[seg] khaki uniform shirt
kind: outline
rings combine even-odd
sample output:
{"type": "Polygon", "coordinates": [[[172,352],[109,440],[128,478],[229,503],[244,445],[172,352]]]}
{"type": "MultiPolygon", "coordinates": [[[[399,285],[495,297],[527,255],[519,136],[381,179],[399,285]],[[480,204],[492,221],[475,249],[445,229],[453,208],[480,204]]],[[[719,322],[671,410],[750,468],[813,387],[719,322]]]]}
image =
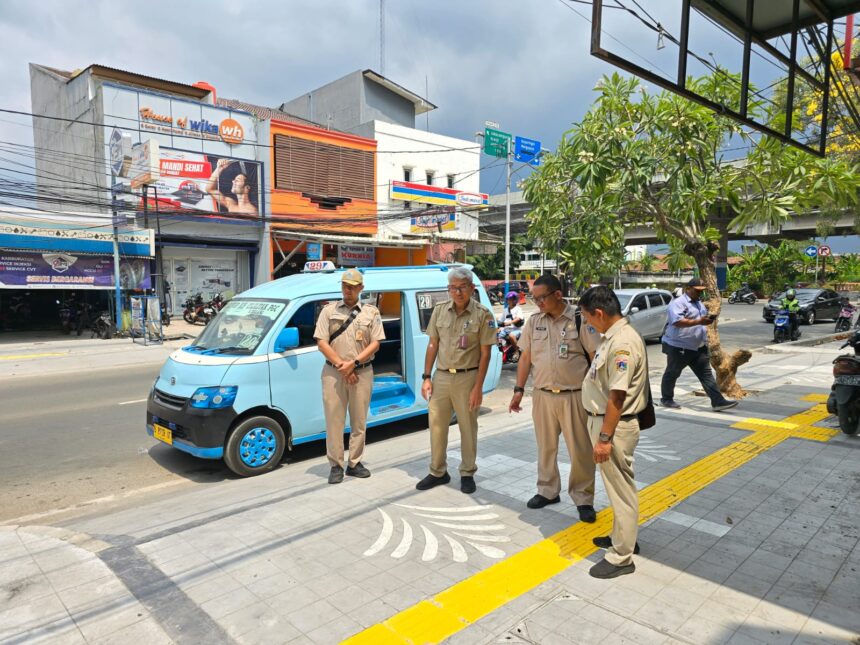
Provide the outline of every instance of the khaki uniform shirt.
{"type": "Polygon", "coordinates": [[[561,314],[556,318],[544,313],[533,314],[524,327],[521,337],[518,342],[520,348],[531,352],[532,379],[534,387],[538,389],[547,389],[572,390],[580,389],[588,368],[587,352],[594,354],[601,341],[599,333],[582,321],[578,332],[576,327],[575,308],[568,304],[561,314]]]}
{"type": "Polygon", "coordinates": [[[438,338],[437,370],[473,368],[479,366],[480,346],[496,344],[496,323],[493,315],[485,306],[471,298],[463,313],[457,314],[452,300],[438,304],[434,308],[426,332],[432,338],[438,338]],[[466,335],[466,349],[460,348],[460,337],[466,335]]]}
{"type": "MultiPolygon", "coordinates": [[[[334,341],[331,345],[334,350],[343,360],[354,361],[357,357],[373,340],[382,341],[385,337],[379,310],[373,305],[357,303],[354,308],[360,310],[355,319],[334,341]]],[[[326,305],[319,314],[313,338],[329,342],[330,338],[350,316],[352,309],[341,300],[326,305]]],[[[368,363],[374,356],[367,358],[368,363]]]]}
{"type": "Polygon", "coordinates": [[[611,326],[604,335],[604,339],[598,348],[593,362],[583,383],[582,398],[586,411],[595,414],[605,414],[610,390],[619,390],[627,392],[621,416],[636,414],[644,409],[648,401],[648,368],[646,351],[644,341],[624,317],[611,326]]]}

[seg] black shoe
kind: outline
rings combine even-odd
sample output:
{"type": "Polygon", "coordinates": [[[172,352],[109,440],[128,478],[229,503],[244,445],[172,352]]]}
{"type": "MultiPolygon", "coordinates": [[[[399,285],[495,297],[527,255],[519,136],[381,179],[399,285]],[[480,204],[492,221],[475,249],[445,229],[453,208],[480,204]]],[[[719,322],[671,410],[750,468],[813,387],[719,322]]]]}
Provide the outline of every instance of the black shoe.
{"type": "Polygon", "coordinates": [[[665,407],[673,409],[679,409],[681,408],[680,404],[679,404],[673,400],[661,400],[660,402],[663,407],[665,407]]]}
{"type": "Polygon", "coordinates": [[[460,486],[461,492],[468,494],[473,494],[476,490],[476,485],[473,476],[462,476],[460,486]]]}
{"type": "MultiPolygon", "coordinates": [[[[598,547],[602,549],[608,549],[612,546],[611,537],[609,536],[602,536],[600,537],[593,538],[593,544],[598,547]]],[[[640,554],[640,547],[637,540],[634,547],[634,554],[640,554]]]]}
{"type": "Polygon", "coordinates": [[[724,411],[735,407],[738,405],[738,401],[731,400],[727,400],[719,404],[712,406],[713,411],[724,411]]]}
{"type": "Polygon", "coordinates": [[[592,523],[596,522],[596,513],[594,507],[590,505],[582,505],[577,507],[578,512],[580,520],[587,523],[592,523]]]}
{"type": "Polygon", "coordinates": [[[604,559],[589,569],[589,573],[592,577],[602,579],[608,579],[635,572],[635,564],[631,563],[627,565],[618,566],[614,565],[604,559]]]}
{"type": "Polygon", "coordinates": [[[443,476],[437,477],[429,474],[415,485],[417,490],[428,490],[436,486],[446,484],[450,482],[450,475],[446,472],[443,476]]]}
{"type": "Polygon", "coordinates": [[[332,466],[328,479],[328,484],[337,484],[342,482],[344,478],[344,471],[342,467],[338,466],[332,466]]]}
{"type": "Polygon", "coordinates": [[[533,509],[539,509],[551,504],[555,504],[560,502],[560,497],[558,495],[551,499],[546,497],[539,494],[535,494],[527,503],[527,507],[533,509]]]}
{"type": "Polygon", "coordinates": [[[353,476],[359,478],[367,478],[371,476],[371,472],[364,466],[360,462],[353,466],[348,466],[346,470],[346,475],[353,476]]]}

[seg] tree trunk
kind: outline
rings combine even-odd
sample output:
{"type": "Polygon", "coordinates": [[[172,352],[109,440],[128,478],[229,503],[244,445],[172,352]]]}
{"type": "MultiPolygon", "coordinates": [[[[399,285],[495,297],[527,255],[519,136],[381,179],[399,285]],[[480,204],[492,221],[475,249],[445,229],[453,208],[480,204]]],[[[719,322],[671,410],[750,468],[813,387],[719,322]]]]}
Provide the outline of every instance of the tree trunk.
{"type": "MultiPolygon", "coordinates": [[[[750,351],[742,349],[730,354],[723,351],[720,340],[717,319],[708,329],[708,339],[710,359],[710,363],[715,372],[717,384],[722,393],[729,399],[739,399],[745,397],[747,393],[737,382],[736,377],[737,368],[748,362],[752,355],[750,351]]],[[[694,258],[702,280],[711,298],[706,303],[710,313],[719,314],[721,309],[721,302],[720,293],[717,287],[717,278],[715,268],[714,254],[718,248],[715,243],[699,242],[685,246],[685,252],[694,258]]]]}

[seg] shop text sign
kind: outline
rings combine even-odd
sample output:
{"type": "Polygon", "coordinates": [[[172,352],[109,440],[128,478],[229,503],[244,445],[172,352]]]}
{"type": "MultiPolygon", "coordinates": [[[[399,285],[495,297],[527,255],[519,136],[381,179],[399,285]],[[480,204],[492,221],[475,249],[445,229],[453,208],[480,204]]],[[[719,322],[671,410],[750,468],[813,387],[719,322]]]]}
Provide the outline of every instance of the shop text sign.
{"type": "Polygon", "coordinates": [[[348,267],[358,267],[373,266],[375,263],[375,247],[340,245],[338,248],[338,265],[348,267]]]}
{"type": "Polygon", "coordinates": [[[245,138],[245,129],[239,121],[233,118],[226,118],[217,123],[213,123],[206,119],[191,119],[186,116],[175,117],[157,112],[150,107],[144,106],[139,109],[139,115],[141,123],[141,129],[150,130],[164,134],[177,134],[185,136],[195,136],[201,138],[213,140],[221,140],[226,143],[233,145],[241,144],[245,138]]]}
{"type": "MultiPolygon", "coordinates": [[[[114,287],[114,265],[112,256],[83,256],[64,253],[29,253],[7,252],[0,254],[0,285],[33,288],[79,288],[106,289],[114,287]]],[[[151,289],[148,259],[122,259],[120,266],[120,281],[122,289],[151,289]]]]}

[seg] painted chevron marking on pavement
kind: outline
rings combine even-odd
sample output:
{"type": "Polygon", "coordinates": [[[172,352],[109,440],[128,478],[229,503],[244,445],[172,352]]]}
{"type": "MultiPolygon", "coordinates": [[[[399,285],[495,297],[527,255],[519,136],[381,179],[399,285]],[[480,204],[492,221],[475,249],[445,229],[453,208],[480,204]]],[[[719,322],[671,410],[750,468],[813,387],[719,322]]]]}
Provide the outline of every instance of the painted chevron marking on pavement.
{"type": "MultiPolygon", "coordinates": [[[[597,514],[597,523],[589,524],[579,522],[481,571],[426,600],[420,602],[345,640],[350,645],[370,645],[428,643],[440,642],[553,577],[596,551],[592,538],[609,534],[612,524],[612,511],[608,507],[597,514]]],[[[750,434],[649,486],[640,492],[640,523],[647,522],[787,439],[802,438],[826,442],[837,432],[813,425],[830,416],[824,405],[818,404],[808,410],[781,420],[747,419],[734,424],[733,428],[753,430],[750,434]]]]}

